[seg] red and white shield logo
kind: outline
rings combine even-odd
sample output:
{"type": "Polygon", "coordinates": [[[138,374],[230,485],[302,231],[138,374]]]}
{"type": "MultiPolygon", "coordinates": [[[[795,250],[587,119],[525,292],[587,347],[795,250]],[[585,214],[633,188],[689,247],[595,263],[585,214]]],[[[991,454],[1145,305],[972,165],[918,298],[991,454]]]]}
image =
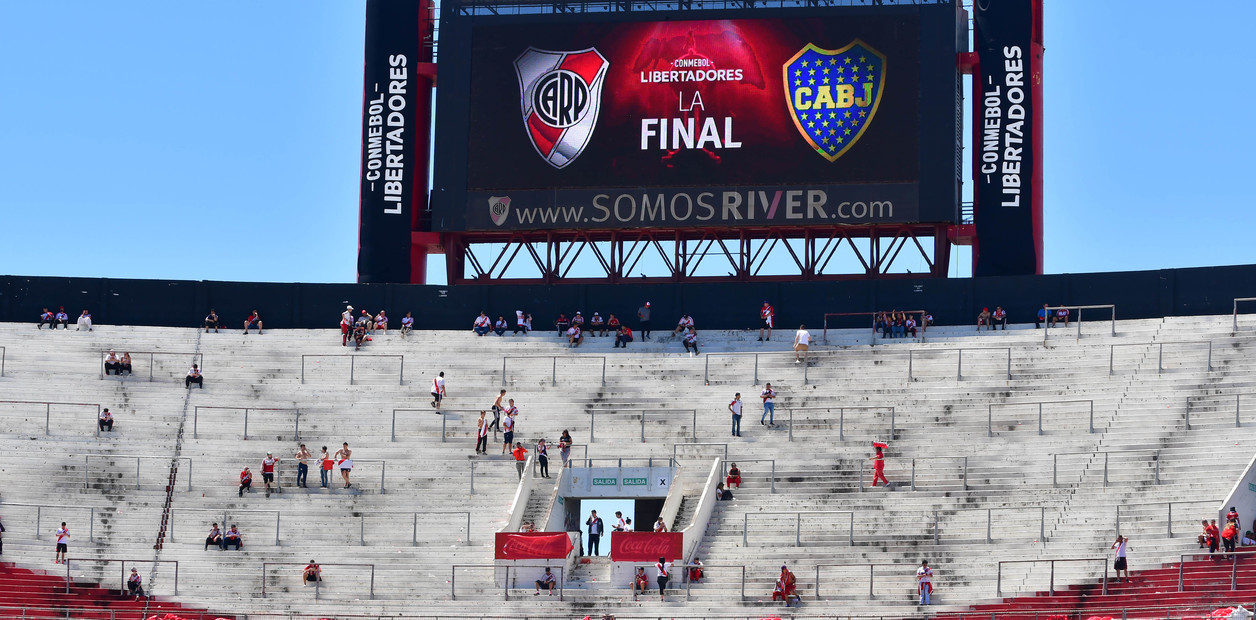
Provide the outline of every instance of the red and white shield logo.
{"type": "Polygon", "coordinates": [[[514,61],[519,82],[522,112],[527,134],[537,153],[553,167],[561,169],[576,159],[588,144],[597,123],[602,89],[609,62],[594,48],[576,51],[551,51],[529,48],[514,61]]]}
{"type": "Polygon", "coordinates": [[[501,226],[506,220],[509,213],[511,200],[510,197],[503,197],[492,196],[488,200],[490,214],[492,222],[497,226],[501,226]]]}

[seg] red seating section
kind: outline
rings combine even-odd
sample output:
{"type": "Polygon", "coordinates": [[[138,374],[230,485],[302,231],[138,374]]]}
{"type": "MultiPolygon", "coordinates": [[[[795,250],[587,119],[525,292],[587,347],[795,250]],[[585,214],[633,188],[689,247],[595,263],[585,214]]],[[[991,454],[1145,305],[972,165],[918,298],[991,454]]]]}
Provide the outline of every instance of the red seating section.
{"type": "Polygon", "coordinates": [[[19,568],[10,563],[0,563],[0,618],[66,618],[68,609],[69,617],[86,619],[107,620],[111,618],[137,618],[173,613],[185,618],[195,620],[203,617],[208,620],[220,616],[201,609],[193,609],[156,598],[138,600],[121,594],[119,589],[108,589],[94,583],[72,583],[67,593],[65,576],[19,568]]]}
{"type": "Polygon", "coordinates": [[[1178,592],[1179,580],[1179,564],[1175,563],[1159,568],[1143,571],[1130,571],[1130,583],[1115,581],[1115,573],[1109,573],[1108,593],[1104,596],[1101,582],[1058,588],[1053,596],[1046,592],[1006,599],[1002,603],[973,606],[970,611],[942,613],[935,616],[936,620],[972,620],[995,618],[1024,620],[1026,616],[1086,618],[1093,616],[1107,616],[1122,617],[1122,609],[1129,610],[1132,618],[1138,608],[1149,612],[1136,615],[1163,618],[1171,608],[1171,617],[1182,617],[1183,612],[1193,617],[1203,616],[1220,607],[1243,605],[1250,610],[1256,599],[1256,555],[1240,555],[1237,564],[1219,554],[1215,558],[1186,562],[1182,567],[1182,591],[1178,592]],[[1232,573],[1238,589],[1231,590],[1232,573]]]}

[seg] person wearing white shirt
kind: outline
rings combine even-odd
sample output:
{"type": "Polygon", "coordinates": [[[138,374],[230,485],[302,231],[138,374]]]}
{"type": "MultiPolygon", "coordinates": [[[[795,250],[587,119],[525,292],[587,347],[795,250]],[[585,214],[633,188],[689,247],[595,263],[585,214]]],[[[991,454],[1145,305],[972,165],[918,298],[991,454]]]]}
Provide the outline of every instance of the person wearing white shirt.
{"type": "Polygon", "coordinates": [[[774,426],[774,400],[776,396],[776,392],[772,388],[771,383],[766,383],[764,388],[761,392],[761,398],[763,402],[763,414],[761,417],[761,425],[765,424],[770,426],[774,426]]]}
{"type": "Polygon", "coordinates": [[[809,349],[810,333],[805,329],[805,325],[801,325],[796,333],[794,341],[795,363],[800,363],[805,361],[806,353],[809,349]]]}
{"type": "Polygon", "coordinates": [[[505,331],[508,329],[508,325],[503,316],[499,316],[495,324],[493,330],[499,337],[503,336],[505,331]]]}
{"type": "Polygon", "coordinates": [[[93,331],[92,317],[88,310],[84,309],[77,321],[76,331],[93,331]]]}
{"type": "Polygon", "coordinates": [[[414,319],[411,312],[407,312],[401,323],[401,336],[407,336],[413,329],[414,319]]]}
{"type": "Polygon", "coordinates": [[[918,583],[919,605],[931,605],[932,584],[931,582],[933,574],[932,570],[928,565],[927,560],[922,561],[921,567],[917,569],[916,576],[918,583]]]}
{"type": "Polygon", "coordinates": [[[439,409],[442,400],[446,395],[444,374],[442,370],[433,380],[431,391],[433,399],[431,404],[435,408],[439,409]]]}
{"type": "Polygon", "coordinates": [[[683,337],[683,344],[686,352],[691,352],[692,355],[696,355],[700,354],[698,348],[696,330],[690,328],[683,337]]]}
{"type": "Polygon", "coordinates": [[[740,393],[736,393],[733,399],[728,406],[732,416],[732,436],[741,437],[740,428],[742,413],[742,402],[740,393]]]}
{"type": "Polygon", "coordinates": [[[473,331],[479,336],[483,336],[491,331],[491,321],[485,312],[481,312],[474,322],[473,327],[473,331]]]}
{"type": "Polygon", "coordinates": [[[386,315],[385,310],[381,309],[374,319],[375,329],[385,334],[388,326],[388,318],[386,315]]]}

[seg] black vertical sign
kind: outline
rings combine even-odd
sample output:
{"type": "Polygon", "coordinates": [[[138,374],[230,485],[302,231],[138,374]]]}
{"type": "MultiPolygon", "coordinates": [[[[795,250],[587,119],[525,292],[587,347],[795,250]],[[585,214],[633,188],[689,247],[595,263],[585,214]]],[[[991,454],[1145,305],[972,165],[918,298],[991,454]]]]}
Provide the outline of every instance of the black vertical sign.
{"type": "Polygon", "coordinates": [[[367,0],[364,72],[358,270],[358,281],[365,283],[408,283],[410,279],[410,241],[416,132],[427,131],[427,124],[415,121],[416,85],[412,80],[420,51],[419,16],[420,2],[413,0],[367,0]]]}
{"type": "Polygon", "coordinates": [[[975,38],[980,70],[975,77],[979,82],[974,128],[975,219],[978,243],[974,275],[986,276],[1034,274],[1040,272],[1039,234],[1035,229],[1036,213],[1040,213],[1038,179],[1040,147],[1037,143],[1035,97],[1041,76],[1037,71],[1033,36],[1034,0],[975,0],[975,38]]]}

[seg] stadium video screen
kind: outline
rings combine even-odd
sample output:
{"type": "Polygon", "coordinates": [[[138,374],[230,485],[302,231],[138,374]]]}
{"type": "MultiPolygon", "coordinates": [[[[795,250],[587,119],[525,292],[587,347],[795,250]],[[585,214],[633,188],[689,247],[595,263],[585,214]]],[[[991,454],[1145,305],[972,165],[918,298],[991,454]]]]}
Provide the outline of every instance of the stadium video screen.
{"type": "MultiPolygon", "coordinates": [[[[444,223],[455,229],[479,230],[848,224],[921,221],[929,215],[921,207],[922,74],[921,19],[915,12],[891,16],[828,17],[584,23],[476,24],[471,37],[464,212],[444,223]]],[[[956,103],[953,87],[940,95],[952,120],[956,103]]],[[[955,167],[952,151],[938,165],[955,167]]]]}

